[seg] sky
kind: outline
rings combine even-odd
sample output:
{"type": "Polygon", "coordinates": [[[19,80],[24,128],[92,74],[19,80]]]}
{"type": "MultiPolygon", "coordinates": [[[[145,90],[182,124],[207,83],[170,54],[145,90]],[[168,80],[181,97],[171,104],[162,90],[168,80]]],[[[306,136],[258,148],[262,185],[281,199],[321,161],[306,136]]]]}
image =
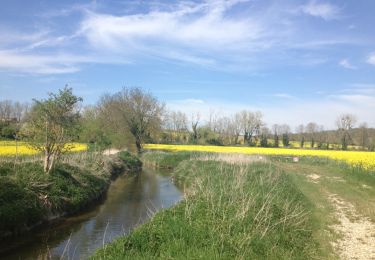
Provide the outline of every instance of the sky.
{"type": "Polygon", "coordinates": [[[8,99],[22,101],[45,98],[48,92],[54,92],[68,84],[78,96],[83,97],[85,105],[95,104],[104,93],[116,93],[124,87],[140,87],[154,95],[170,109],[184,111],[189,115],[199,111],[203,120],[210,113],[229,115],[244,109],[262,112],[266,123],[270,126],[275,123],[287,123],[293,127],[313,121],[328,128],[334,128],[336,119],[340,114],[349,113],[356,115],[358,123],[365,122],[375,128],[375,0],[251,0],[163,1],[144,0],[136,1],[105,0],[89,1],[67,0],[63,1],[43,0],[0,0],[0,100],[8,99]]]}

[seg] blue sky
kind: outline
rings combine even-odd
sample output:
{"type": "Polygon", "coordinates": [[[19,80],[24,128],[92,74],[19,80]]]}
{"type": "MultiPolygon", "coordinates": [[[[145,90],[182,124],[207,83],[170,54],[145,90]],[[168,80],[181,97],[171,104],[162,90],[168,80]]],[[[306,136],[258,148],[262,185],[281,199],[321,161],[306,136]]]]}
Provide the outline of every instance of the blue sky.
{"type": "Polygon", "coordinates": [[[375,128],[375,1],[363,0],[336,1],[332,0],[234,0],[180,1],[98,1],[2,0],[0,5],[0,99],[10,99],[22,101],[45,97],[47,92],[52,92],[68,84],[84,99],[85,104],[94,104],[103,93],[113,93],[125,86],[138,86],[150,91],[170,108],[191,113],[198,111],[205,117],[211,110],[221,115],[230,114],[242,109],[261,110],[268,124],[287,123],[292,126],[313,121],[330,128],[334,127],[335,118],[341,113],[354,113],[360,122],[365,121],[375,128]]]}

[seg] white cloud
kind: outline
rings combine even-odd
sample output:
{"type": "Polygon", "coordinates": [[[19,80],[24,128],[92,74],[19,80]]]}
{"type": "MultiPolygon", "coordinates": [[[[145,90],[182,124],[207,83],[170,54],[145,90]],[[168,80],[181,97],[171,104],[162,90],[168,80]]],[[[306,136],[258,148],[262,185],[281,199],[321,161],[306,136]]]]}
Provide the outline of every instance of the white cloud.
{"type": "Polygon", "coordinates": [[[339,61],[339,65],[347,69],[349,69],[353,70],[357,69],[357,67],[353,65],[348,61],[350,60],[345,59],[341,59],[343,60],[339,61]]]}
{"type": "Polygon", "coordinates": [[[239,1],[211,1],[200,4],[181,5],[172,11],[154,11],[149,13],[119,16],[110,15],[106,14],[90,13],[82,23],[82,32],[84,32],[89,42],[98,47],[111,47],[120,48],[122,45],[126,50],[129,46],[134,47],[144,40],[151,41],[156,48],[160,43],[180,44],[187,47],[203,47],[212,49],[233,48],[235,44],[240,44],[261,38],[263,27],[255,20],[244,17],[231,17],[225,16],[225,13],[234,5],[239,1]]]}
{"type": "Polygon", "coordinates": [[[372,65],[375,65],[375,52],[371,54],[370,54],[367,60],[368,63],[372,65]]]}
{"type": "Polygon", "coordinates": [[[22,54],[10,51],[0,51],[0,70],[9,70],[26,73],[47,74],[58,74],[71,73],[79,71],[81,69],[76,64],[91,62],[92,60],[88,57],[73,55],[62,54],[52,55],[44,55],[22,54]]]}
{"type": "Polygon", "coordinates": [[[302,12],[309,15],[322,18],[322,19],[327,20],[337,19],[339,16],[339,12],[340,12],[339,8],[329,3],[319,3],[316,1],[310,1],[309,3],[301,7],[302,12]]]}

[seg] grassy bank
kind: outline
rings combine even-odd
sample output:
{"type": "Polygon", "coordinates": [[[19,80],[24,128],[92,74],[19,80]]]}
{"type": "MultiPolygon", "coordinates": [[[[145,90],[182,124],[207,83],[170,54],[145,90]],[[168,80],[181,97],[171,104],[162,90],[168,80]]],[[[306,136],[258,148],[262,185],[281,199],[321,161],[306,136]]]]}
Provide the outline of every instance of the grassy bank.
{"type": "Polygon", "coordinates": [[[220,258],[229,259],[233,258],[246,259],[294,259],[317,258],[323,255],[314,239],[312,230],[314,224],[310,212],[311,204],[290,179],[288,175],[282,173],[272,163],[258,162],[247,163],[243,161],[237,164],[233,162],[233,158],[219,162],[208,158],[200,159],[198,155],[194,155],[187,153],[151,153],[145,155],[145,162],[166,167],[175,167],[172,178],[186,186],[186,193],[185,200],[173,208],[157,213],[150,222],[136,229],[131,235],[119,239],[100,250],[94,255],[92,259],[136,259],[141,258],[152,259],[156,258],[165,259],[213,259],[220,258]]]}
{"type": "Polygon", "coordinates": [[[126,152],[122,152],[117,155],[112,157],[106,157],[98,154],[72,155],[61,163],[56,165],[55,169],[49,174],[44,174],[41,162],[28,162],[24,163],[4,162],[0,163],[0,233],[2,237],[10,235],[15,235],[51,219],[59,217],[64,215],[76,213],[92,203],[103,195],[109,186],[111,179],[121,172],[127,172],[139,170],[142,164],[138,159],[126,152]]]}

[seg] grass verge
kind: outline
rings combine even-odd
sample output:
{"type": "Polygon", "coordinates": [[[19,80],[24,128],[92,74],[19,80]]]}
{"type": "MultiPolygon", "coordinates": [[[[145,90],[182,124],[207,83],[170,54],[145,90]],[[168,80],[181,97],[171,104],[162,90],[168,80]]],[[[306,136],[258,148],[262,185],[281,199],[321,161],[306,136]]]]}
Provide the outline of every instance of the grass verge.
{"type": "Polygon", "coordinates": [[[158,165],[173,167],[178,164],[173,173],[174,180],[186,186],[185,200],[174,207],[157,213],[151,221],[141,226],[128,236],[121,238],[99,250],[92,259],[215,259],[219,258],[230,259],[304,259],[318,258],[321,254],[318,243],[313,239],[313,222],[309,211],[311,204],[290,179],[289,175],[284,174],[270,163],[232,164],[207,160],[200,160],[196,157],[190,161],[182,158],[191,158],[193,154],[185,153],[152,153],[143,157],[154,162],[158,165]]]}

